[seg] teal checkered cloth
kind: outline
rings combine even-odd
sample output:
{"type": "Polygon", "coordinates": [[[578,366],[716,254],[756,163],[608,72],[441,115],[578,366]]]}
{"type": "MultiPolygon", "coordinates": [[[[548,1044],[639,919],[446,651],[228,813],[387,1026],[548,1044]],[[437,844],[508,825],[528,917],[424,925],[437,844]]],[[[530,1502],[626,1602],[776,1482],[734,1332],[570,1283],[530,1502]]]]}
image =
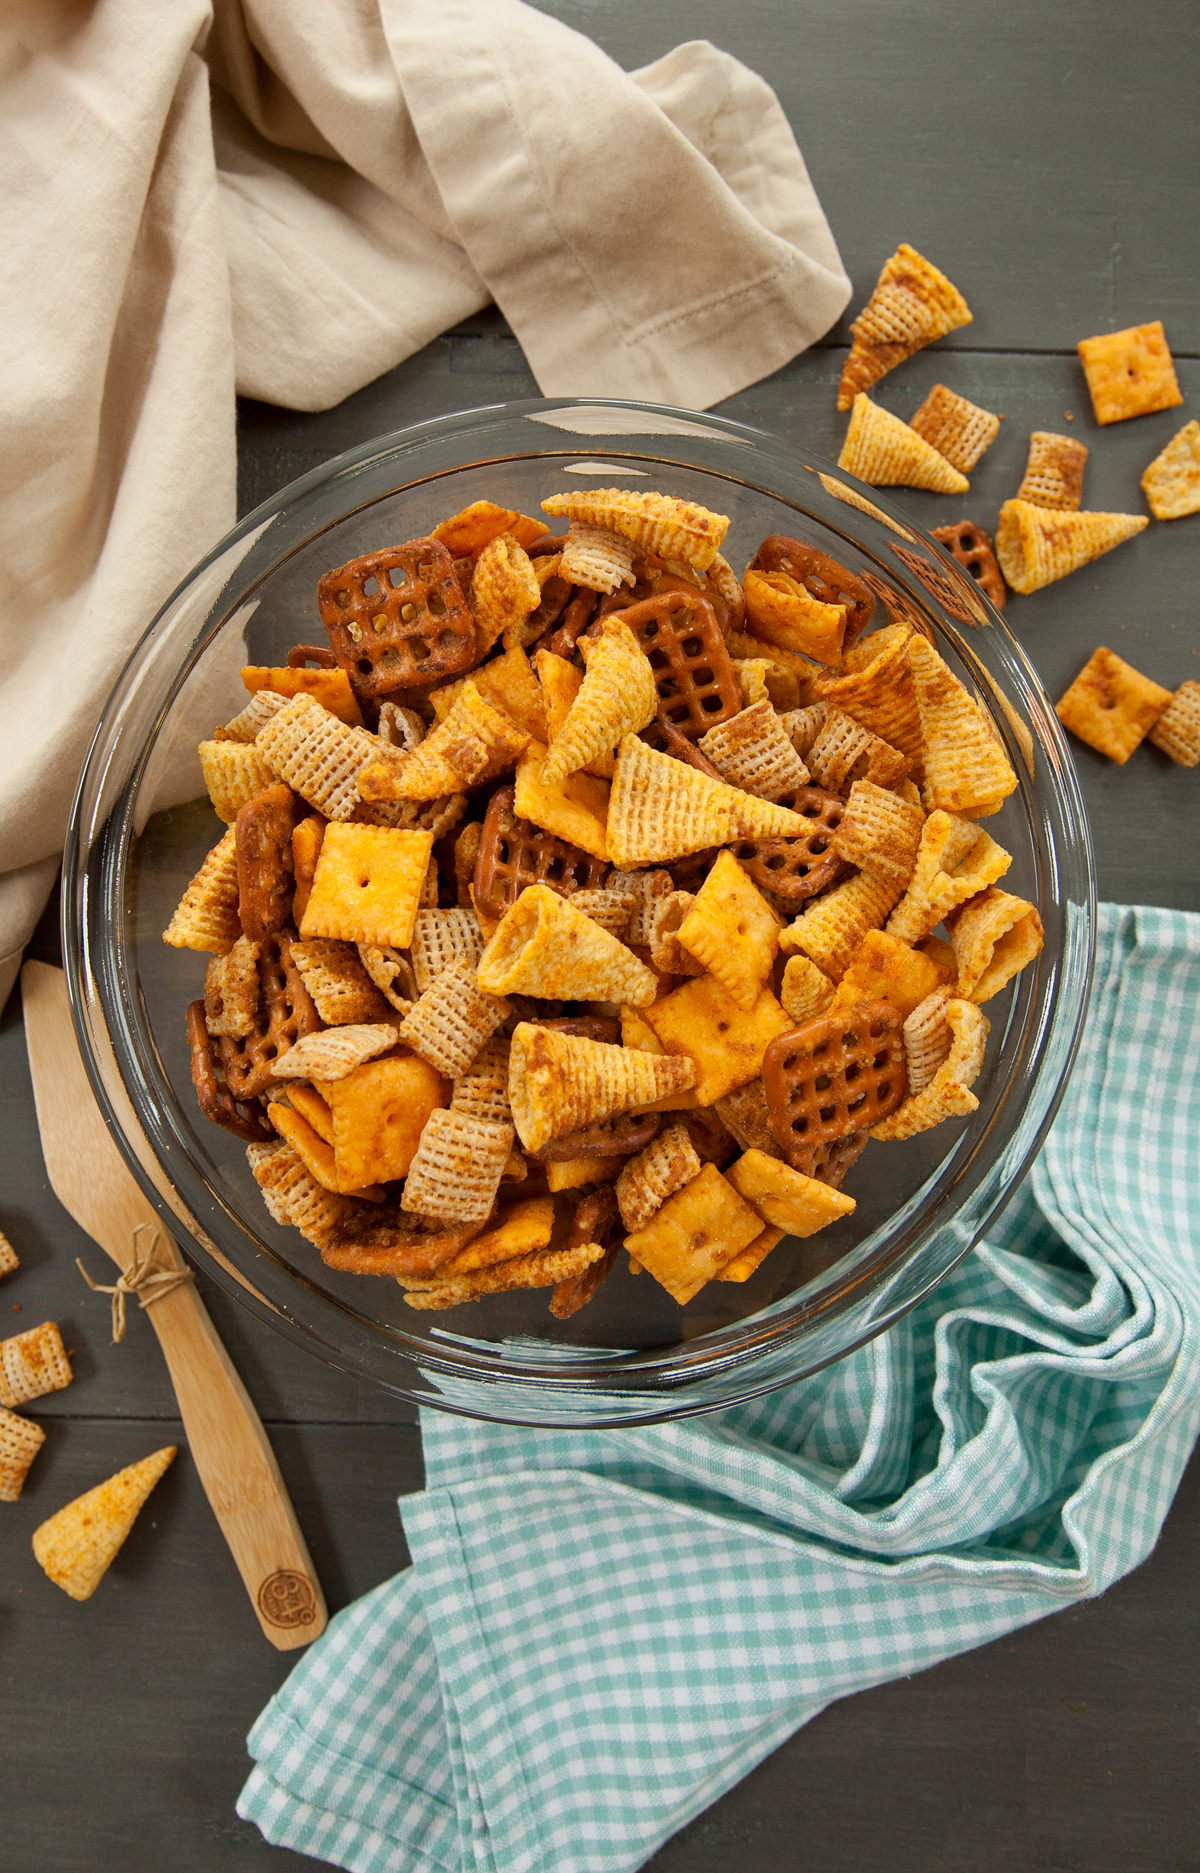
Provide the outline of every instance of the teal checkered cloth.
{"type": "Polygon", "coordinates": [[[985,1242],[907,1319],[833,1368],[762,1400],[701,1419],[607,1432],[532,1432],[428,1414],[422,1420],[428,1487],[400,1504],[414,1565],[338,1615],[252,1729],[254,1768],[238,1807],[270,1840],[361,1873],[610,1873],[634,1868],[833,1699],[919,1669],[1103,1590],[1150,1552],[1200,1425],[1200,916],[1103,905],[1094,999],[1074,1080],[1040,1159],[985,1242]]]}

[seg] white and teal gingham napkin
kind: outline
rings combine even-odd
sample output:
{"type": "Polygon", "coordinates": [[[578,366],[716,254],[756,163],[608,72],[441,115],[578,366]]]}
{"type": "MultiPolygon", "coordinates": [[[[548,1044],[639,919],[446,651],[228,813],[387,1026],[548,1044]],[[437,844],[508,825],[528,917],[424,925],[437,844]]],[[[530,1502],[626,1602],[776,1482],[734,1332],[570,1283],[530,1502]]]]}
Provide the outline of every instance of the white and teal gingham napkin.
{"type": "Polygon", "coordinates": [[[256,1763],[238,1807],[270,1840],[361,1873],[611,1873],[633,1869],[831,1700],[934,1663],[1104,1589],[1151,1551],[1200,1425],[1200,915],[1102,905],[1095,989],[1081,1055],[1059,1116],[1035,1168],[984,1242],[903,1322],[830,1370],[759,1401],[703,1418],[636,1430],[539,1432],[423,1415],[427,1489],[400,1504],[414,1565],[338,1615],[262,1714],[248,1740],[256,1763]]]}

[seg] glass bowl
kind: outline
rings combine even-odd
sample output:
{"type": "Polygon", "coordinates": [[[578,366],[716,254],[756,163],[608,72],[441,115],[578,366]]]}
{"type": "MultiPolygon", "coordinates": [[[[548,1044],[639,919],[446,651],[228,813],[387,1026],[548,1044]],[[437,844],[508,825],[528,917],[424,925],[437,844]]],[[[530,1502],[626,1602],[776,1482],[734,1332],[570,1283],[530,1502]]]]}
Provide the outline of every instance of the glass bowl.
{"type": "Polygon", "coordinates": [[[971,579],[886,497],[768,434],[722,419],[642,404],[524,401],[437,419],[360,446],[292,484],[223,539],[169,600],[142,640],[108,702],[80,783],[65,859],[65,955],[76,1024],[93,1083],[131,1167],[168,1224],[211,1275],[261,1318],[329,1364],[419,1402],[489,1419],[546,1425],[650,1422],[729,1405],[808,1375],[881,1332],[941,1280],[977,1241],[1022,1176],[1050,1124],[1075,1051],[1089,987],[1094,920],[1089,839],[1080,791],[1055,715],[1027,659],[971,579]],[[221,831],[205,796],[195,744],[244,704],[240,665],[282,663],[292,643],[324,639],[314,600],[320,574],[360,553],[423,534],[441,519],[482,496],[535,515],[552,491],[617,483],[688,497],[731,517],[725,555],[740,569],[768,533],[797,535],[869,579],[891,607],[922,621],[955,672],[989,708],[1020,783],[988,828],[1015,856],[1004,886],[1038,905],[1047,937],[1040,959],[987,1006],[992,1028],[974,1114],[903,1144],[872,1145],[846,1179],[857,1210],[807,1242],[784,1241],[745,1285],[712,1283],[682,1311],[653,1280],[619,1266],[587,1309],[561,1324],[549,1314],[547,1292],[506,1294],[442,1315],[408,1310],[396,1281],[333,1272],[298,1233],[270,1221],[239,1142],[201,1117],[190,1081],[184,1010],[201,990],[206,957],[166,947],[160,937],[180,894],[221,831]]]}

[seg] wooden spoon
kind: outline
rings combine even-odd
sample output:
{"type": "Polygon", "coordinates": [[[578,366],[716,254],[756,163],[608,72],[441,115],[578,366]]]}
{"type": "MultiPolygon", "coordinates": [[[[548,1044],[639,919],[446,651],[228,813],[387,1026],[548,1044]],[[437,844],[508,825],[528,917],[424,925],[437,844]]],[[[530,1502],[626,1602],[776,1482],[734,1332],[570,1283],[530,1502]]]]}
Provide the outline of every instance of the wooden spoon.
{"type": "MultiPolygon", "coordinates": [[[[258,1415],[219,1338],[192,1281],[184,1281],[146,1309],[166,1358],[193,1461],[269,1641],[281,1651],[304,1646],[319,1635],[328,1620],[324,1598],[275,1458],[258,1415]]],[[[134,1229],[146,1224],[160,1233],[155,1263],[166,1270],[184,1270],[187,1264],[123,1161],[94,1097],[77,1046],[62,970],[28,961],[21,970],[25,1027],[42,1146],[50,1182],[63,1207],[125,1273],[136,1259],[134,1229]]]]}

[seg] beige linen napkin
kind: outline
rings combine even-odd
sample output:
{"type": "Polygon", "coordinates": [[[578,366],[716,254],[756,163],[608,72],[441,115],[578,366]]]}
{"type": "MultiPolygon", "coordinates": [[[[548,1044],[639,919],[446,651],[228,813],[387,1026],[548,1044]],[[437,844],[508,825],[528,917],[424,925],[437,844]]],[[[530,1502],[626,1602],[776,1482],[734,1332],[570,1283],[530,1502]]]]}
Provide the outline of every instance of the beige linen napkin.
{"type": "Polygon", "coordinates": [[[99,0],[17,0],[0,25],[0,572],[0,1003],[53,877],[80,764],[108,690],[159,605],[235,517],[234,391],[307,410],[329,407],[494,298],[507,317],[545,394],[625,395],[703,408],[772,372],[829,329],[851,291],[791,130],[769,85],[707,42],[685,44],[646,70],[627,76],[588,39],[516,0],[99,0]]]}

